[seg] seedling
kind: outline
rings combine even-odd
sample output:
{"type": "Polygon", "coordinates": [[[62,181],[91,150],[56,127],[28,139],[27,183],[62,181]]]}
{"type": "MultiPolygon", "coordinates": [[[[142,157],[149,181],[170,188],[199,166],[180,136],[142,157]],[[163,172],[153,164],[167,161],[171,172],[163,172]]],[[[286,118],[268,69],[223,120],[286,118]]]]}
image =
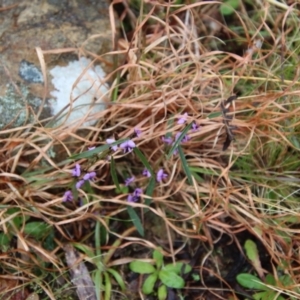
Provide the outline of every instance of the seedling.
{"type": "Polygon", "coordinates": [[[159,300],[167,299],[167,288],[181,289],[185,286],[185,282],[182,275],[190,272],[192,268],[190,265],[179,262],[174,264],[170,264],[164,265],[163,258],[162,250],[158,249],[153,252],[154,265],[150,263],[137,260],[131,262],[129,266],[132,271],[136,273],[143,274],[148,274],[148,276],[144,282],[142,288],[143,293],[147,295],[153,293],[155,289],[155,285],[158,280],[161,282],[157,290],[157,296],[159,300]]]}
{"type": "MultiPolygon", "coordinates": [[[[240,273],[236,278],[238,283],[242,286],[249,289],[258,291],[253,294],[253,300],[267,300],[272,299],[283,300],[285,299],[278,290],[278,286],[288,287],[294,284],[292,279],[290,276],[286,275],[279,276],[277,281],[272,274],[267,274],[264,281],[263,281],[257,276],[250,274],[244,273],[240,273]]],[[[250,260],[258,275],[262,278],[264,277],[263,274],[258,251],[256,244],[251,240],[247,240],[244,246],[248,259],[250,260]]],[[[296,300],[296,298],[292,297],[289,299],[296,300]]]]}

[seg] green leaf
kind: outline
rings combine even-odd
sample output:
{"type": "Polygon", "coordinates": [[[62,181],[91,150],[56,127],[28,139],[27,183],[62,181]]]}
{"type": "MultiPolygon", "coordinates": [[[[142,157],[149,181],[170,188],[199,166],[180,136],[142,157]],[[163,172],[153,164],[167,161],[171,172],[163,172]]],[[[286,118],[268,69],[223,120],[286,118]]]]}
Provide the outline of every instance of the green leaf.
{"type": "Polygon", "coordinates": [[[107,269],[107,273],[108,271],[114,278],[120,287],[122,291],[125,291],[126,290],[126,286],[123,279],[121,274],[117,271],[111,268],[107,269]]]}
{"type": "Polygon", "coordinates": [[[152,168],[147,159],[141,151],[136,147],[132,150],[134,150],[134,152],[138,157],[145,167],[151,174],[152,177],[155,177],[155,175],[152,168]]]}
{"type": "Polygon", "coordinates": [[[127,211],[130,217],[130,218],[137,230],[141,236],[144,236],[144,229],[140,219],[138,215],[132,206],[127,206],[127,211]]]}
{"type": "Polygon", "coordinates": [[[253,262],[260,258],[259,257],[259,256],[256,244],[251,240],[246,240],[244,247],[245,248],[247,257],[253,262]]]}
{"type": "Polygon", "coordinates": [[[181,146],[179,144],[178,149],[179,157],[180,157],[183,168],[184,171],[187,176],[189,184],[192,185],[193,185],[192,175],[190,171],[189,166],[186,159],[183,151],[181,146]]]}
{"type": "Polygon", "coordinates": [[[266,277],[265,282],[270,285],[274,285],[274,286],[276,285],[276,281],[273,275],[271,274],[267,274],[266,277]]]}
{"type": "Polygon", "coordinates": [[[81,159],[84,158],[89,158],[99,154],[107,150],[113,146],[118,145],[124,142],[130,140],[127,138],[125,139],[121,139],[110,144],[106,144],[96,148],[92,150],[85,151],[79,154],[77,154],[70,156],[70,159],[75,160],[81,159]]]}
{"type": "Polygon", "coordinates": [[[262,291],[264,292],[255,293],[253,296],[253,299],[256,300],[265,300],[268,295],[266,291],[262,291]]]}
{"type": "Polygon", "coordinates": [[[101,300],[101,291],[103,290],[102,283],[103,285],[102,278],[102,271],[98,269],[94,272],[93,281],[95,285],[95,288],[97,300],[101,300]]]}
{"type": "Polygon", "coordinates": [[[180,289],[184,287],[185,283],[184,279],[175,273],[173,272],[167,272],[169,271],[162,269],[159,273],[159,278],[162,282],[164,284],[168,287],[171,288],[180,289]]]}
{"type": "Polygon", "coordinates": [[[163,269],[169,272],[173,272],[179,275],[182,271],[182,274],[186,274],[190,272],[192,269],[192,268],[189,264],[181,263],[183,262],[178,262],[174,264],[169,264],[164,267],[163,269]]]}
{"type": "Polygon", "coordinates": [[[167,287],[165,285],[161,285],[158,289],[158,298],[159,300],[163,300],[167,299],[167,287]]]}
{"type": "Polygon", "coordinates": [[[118,179],[116,170],[115,161],[113,157],[111,157],[110,164],[110,170],[111,176],[113,181],[116,186],[117,190],[119,191],[121,190],[120,187],[118,179]]]}
{"type": "Polygon", "coordinates": [[[42,239],[40,238],[46,237],[51,229],[50,225],[44,222],[30,222],[26,224],[24,228],[24,233],[33,237],[37,239],[42,239]]]}
{"type": "Polygon", "coordinates": [[[249,289],[264,290],[269,290],[269,288],[265,286],[261,280],[257,277],[253,275],[244,273],[240,273],[242,274],[237,275],[236,279],[239,284],[244,287],[249,289]]]}
{"type": "Polygon", "coordinates": [[[212,112],[214,113],[210,113],[207,117],[209,118],[207,119],[212,119],[218,117],[222,115],[222,112],[212,112]]]}
{"type": "Polygon", "coordinates": [[[157,280],[157,272],[154,273],[149,275],[145,281],[144,282],[142,289],[143,293],[147,295],[152,293],[154,289],[154,286],[157,280]]]}
{"type": "Polygon", "coordinates": [[[162,266],[163,262],[163,258],[162,249],[160,248],[155,250],[154,249],[153,256],[153,257],[156,263],[156,265],[158,269],[162,266]]]}
{"type": "Polygon", "coordinates": [[[8,234],[6,234],[2,232],[0,234],[0,250],[4,252],[5,252],[9,249],[10,245],[10,241],[11,239],[8,234]]]}
{"type": "MultiPolygon", "coordinates": [[[[152,198],[151,200],[155,186],[155,177],[152,177],[147,187],[146,191],[146,195],[150,197],[151,198],[146,198],[145,203],[148,207],[150,205],[152,198]]],[[[145,212],[149,209],[147,208],[146,207],[145,212]]]]}
{"type": "Polygon", "coordinates": [[[246,254],[249,259],[252,263],[255,268],[255,269],[260,276],[260,270],[262,270],[260,261],[257,247],[255,243],[251,240],[246,240],[244,247],[246,251],[246,254]]]}
{"type": "Polygon", "coordinates": [[[143,274],[147,274],[154,273],[156,271],[155,267],[151,264],[150,263],[136,260],[134,261],[132,261],[129,265],[130,270],[136,273],[143,274]]]}
{"type": "Polygon", "coordinates": [[[175,142],[173,144],[167,156],[167,159],[171,159],[170,158],[173,154],[174,150],[178,147],[184,137],[190,129],[192,125],[192,123],[191,123],[187,125],[182,132],[175,142]]]}
{"type": "Polygon", "coordinates": [[[221,4],[220,8],[220,12],[223,16],[227,16],[233,14],[235,10],[239,7],[239,0],[228,0],[221,4]]]}
{"type": "Polygon", "coordinates": [[[105,283],[104,288],[105,293],[104,300],[110,300],[111,298],[112,284],[108,273],[106,272],[104,272],[105,283]]]}

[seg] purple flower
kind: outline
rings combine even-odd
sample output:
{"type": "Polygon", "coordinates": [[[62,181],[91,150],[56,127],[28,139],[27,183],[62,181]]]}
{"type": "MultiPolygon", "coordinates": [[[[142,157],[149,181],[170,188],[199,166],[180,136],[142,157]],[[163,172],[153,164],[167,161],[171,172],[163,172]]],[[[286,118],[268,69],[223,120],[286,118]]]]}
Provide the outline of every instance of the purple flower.
{"type": "Polygon", "coordinates": [[[71,191],[72,190],[69,190],[65,192],[63,198],[62,202],[63,200],[63,202],[72,201],[73,199],[73,195],[71,191]]]}
{"type": "Polygon", "coordinates": [[[137,137],[140,137],[142,132],[140,129],[135,128],[134,131],[137,137]]]}
{"type": "MultiPolygon", "coordinates": [[[[181,140],[181,142],[186,142],[190,140],[190,137],[187,135],[185,135],[181,140]]],[[[175,137],[176,142],[177,141],[182,133],[180,132],[178,132],[175,137]]]]}
{"type": "Polygon", "coordinates": [[[173,155],[177,155],[179,150],[178,151],[178,147],[176,147],[173,152],[173,155]]]}
{"type": "Polygon", "coordinates": [[[194,132],[198,130],[200,126],[198,126],[194,121],[192,124],[192,131],[194,132]]]}
{"type": "Polygon", "coordinates": [[[178,119],[177,124],[184,124],[187,120],[187,118],[188,114],[186,113],[184,113],[183,116],[178,119]]]}
{"type": "Polygon", "coordinates": [[[72,171],[72,175],[76,177],[79,177],[81,174],[81,169],[79,164],[77,162],[75,166],[75,167],[72,171]]]}
{"type": "Polygon", "coordinates": [[[85,174],[83,178],[83,180],[91,180],[95,178],[96,176],[96,172],[90,172],[86,174],[85,174]]]}
{"type": "Polygon", "coordinates": [[[88,147],[89,152],[90,151],[95,149],[97,147],[94,146],[90,146],[92,147],[88,147]]]}
{"type": "Polygon", "coordinates": [[[85,181],[86,180],[81,179],[83,180],[80,180],[77,182],[75,186],[76,186],[76,189],[80,189],[83,185],[85,181]]]}
{"type": "Polygon", "coordinates": [[[123,149],[124,153],[129,152],[131,152],[133,148],[137,147],[136,146],[135,143],[131,140],[129,140],[120,144],[120,148],[123,149]]]}
{"type": "Polygon", "coordinates": [[[151,178],[151,174],[149,170],[145,168],[142,173],[143,175],[149,178],[150,176],[151,178]]]}
{"type": "Polygon", "coordinates": [[[168,176],[166,173],[164,173],[163,169],[161,169],[157,172],[156,177],[157,182],[160,182],[168,176]]]}
{"type": "Polygon", "coordinates": [[[172,138],[170,137],[164,137],[164,136],[161,138],[163,142],[169,145],[173,142],[172,138]]]}
{"type": "Polygon", "coordinates": [[[140,188],[136,188],[133,193],[128,195],[127,201],[130,202],[136,202],[140,199],[139,198],[143,192],[144,191],[140,188]]]}
{"type": "Polygon", "coordinates": [[[135,177],[133,176],[131,177],[130,177],[126,179],[125,180],[125,186],[129,186],[135,179],[135,177]]]}
{"type": "MultiPolygon", "coordinates": [[[[110,139],[106,139],[106,142],[109,144],[111,144],[115,142],[115,139],[113,138],[108,138],[110,139]]],[[[110,148],[114,151],[117,151],[118,147],[119,146],[115,145],[110,148]]]]}

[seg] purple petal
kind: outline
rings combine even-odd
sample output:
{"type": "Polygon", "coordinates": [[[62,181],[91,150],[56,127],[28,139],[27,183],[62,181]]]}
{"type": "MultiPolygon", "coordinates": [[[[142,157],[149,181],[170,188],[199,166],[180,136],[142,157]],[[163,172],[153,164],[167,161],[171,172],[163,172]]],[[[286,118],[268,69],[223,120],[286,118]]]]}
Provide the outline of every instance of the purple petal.
{"type": "Polygon", "coordinates": [[[79,180],[76,184],[76,189],[80,189],[83,185],[85,181],[86,180],[79,180]]]}
{"type": "Polygon", "coordinates": [[[140,196],[143,192],[144,191],[140,188],[136,188],[133,193],[134,196],[139,197],[140,197],[140,196]]]}
{"type": "Polygon", "coordinates": [[[93,146],[92,147],[88,147],[89,152],[90,151],[95,149],[97,147],[93,146]]]}
{"type": "Polygon", "coordinates": [[[135,148],[136,147],[135,143],[131,140],[128,141],[128,146],[131,148],[135,148]]]}
{"type": "Polygon", "coordinates": [[[199,128],[199,127],[194,121],[192,124],[192,131],[194,132],[198,130],[199,128]]]}
{"type": "Polygon", "coordinates": [[[186,113],[184,113],[183,116],[178,119],[177,124],[184,124],[186,122],[188,114],[186,113]]]}
{"type": "MultiPolygon", "coordinates": [[[[107,144],[111,144],[115,142],[115,139],[113,138],[109,138],[107,139],[106,140],[107,144]]],[[[115,145],[110,148],[114,151],[117,151],[118,147],[119,146],[115,145]]]]}
{"type": "Polygon", "coordinates": [[[72,201],[73,200],[73,196],[71,191],[69,190],[65,192],[63,198],[62,202],[63,200],[63,202],[72,201]]]}
{"type": "Polygon", "coordinates": [[[140,129],[135,128],[134,130],[137,137],[140,137],[142,132],[140,129]]]}
{"type": "Polygon", "coordinates": [[[85,174],[83,178],[83,180],[92,180],[95,176],[96,178],[96,173],[94,172],[90,172],[86,174],[85,174]]]}
{"type": "Polygon", "coordinates": [[[77,162],[75,166],[75,167],[72,171],[72,175],[76,177],[79,177],[81,173],[81,169],[79,164],[77,162]]]}
{"type": "Polygon", "coordinates": [[[157,173],[156,177],[157,181],[158,182],[160,182],[169,175],[165,174],[167,173],[164,173],[163,169],[160,169],[157,173]]]}
{"type": "Polygon", "coordinates": [[[142,173],[143,175],[149,178],[150,176],[151,178],[151,174],[149,170],[145,168],[142,173]]]}
{"type": "Polygon", "coordinates": [[[132,177],[125,179],[125,186],[129,186],[135,179],[135,178],[133,175],[132,177]]]}
{"type": "Polygon", "coordinates": [[[136,202],[137,200],[138,199],[131,194],[129,194],[127,198],[127,201],[130,202],[136,202]]]}
{"type": "Polygon", "coordinates": [[[163,142],[169,145],[173,142],[172,138],[170,137],[163,137],[161,138],[163,142]]]}

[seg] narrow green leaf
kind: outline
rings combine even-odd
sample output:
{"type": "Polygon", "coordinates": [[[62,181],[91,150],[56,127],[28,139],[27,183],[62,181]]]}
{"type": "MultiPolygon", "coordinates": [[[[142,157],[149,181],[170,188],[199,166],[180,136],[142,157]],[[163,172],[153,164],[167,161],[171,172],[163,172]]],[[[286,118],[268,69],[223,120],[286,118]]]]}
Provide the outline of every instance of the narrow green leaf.
{"type": "Polygon", "coordinates": [[[93,282],[94,280],[96,294],[97,300],[101,300],[101,291],[103,290],[102,283],[102,275],[101,277],[102,272],[98,269],[99,270],[96,270],[94,274],[96,274],[93,277],[93,282]]]}
{"type": "Polygon", "coordinates": [[[113,157],[111,157],[110,164],[110,170],[111,176],[113,181],[116,186],[117,190],[121,191],[118,179],[116,170],[115,161],[113,157]]]}
{"type": "MultiPolygon", "coordinates": [[[[152,197],[155,186],[155,177],[151,177],[151,179],[147,187],[146,191],[146,195],[150,197],[151,198],[146,198],[145,203],[148,207],[149,206],[152,200],[152,197]]],[[[145,213],[147,210],[149,209],[145,209],[145,213]]]]}
{"type": "Polygon", "coordinates": [[[132,150],[134,150],[134,152],[143,164],[148,171],[150,172],[152,177],[155,177],[155,175],[152,168],[147,159],[141,151],[136,147],[132,150]]]}
{"type": "Polygon", "coordinates": [[[144,236],[144,229],[140,219],[138,215],[132,206],[127,206],[127,211],[130,217],[130,218],[137,230],[141,236],[144,236]]]}
{"type": "Polygon", "coordinates": [[[145,295],[151,294],[153,292],[155,283],[156,283],[157,279],[158,275],[157,277],[157,272],[154,273],[149,275],[146,280],[145,280],[143,285],[142,290],[145,295]]]}
{"type": "Polygon", "coordinates": [[[154,249],[153,256],[153,257],[156,263],[156,265],[158,269],[162,266],[163,262],[163,258],[162,249],[160,248],[155,250],[154,249]]]}
{"type": "Polygon", "coordinates": [[[269,288],[265,286],[261,280],[257,277],[253,275],[244,273],[238,274],[236,278],[238,283],[242,286],[249,289],[264,290],[269,290],[269,288]]]}
{"type": "Polygon", "coordinates": [[[124,142],[130,140],[127,138],[125,139],[121,139],[114,142],[110,144],[106,144],[96,148],[92,150],[89,150],[70,156],[70,159],[75,160],[81,159],[84,158],[90,158],[103,152],[107,150],[113,146],[118,145],[119,145],[124,142]]]}
{"type": "Polygon", "coordinates": [[[106,272],[109,272],[114,278],[120,287],[122,291],[125,291],[126,290],[126,286],[124,282],[121,274],[117,271],[111,268],[110,268],[106,270],[108,271],[106,272]]]}
{"type": "Polygon", "coordinates": [[[96,254],[99,258],[101,255],[101,240],[100,242],[101,236],[101,226],[102,226],[101,222],[97,221],[96,220],[95,232],[95,236],[94,234],[95,240],[96,254]]]}
{"type": "Polygon", "coordinates": [[[104,273],[105,283],[104,287],[105,293],[104,300],[111,300],[111,296],[112,286],[110,278],[108,273],[106,272],[104,273]]]}
{"type": "Polygon", "coordinates": [[[156,271],[155,267],[151,264],[150,263],[136,260],[134,261],[132,261],[129,265],[130,270],[136,273],[141,274],[150,274],[155,272],[156,271]]]}
{"type": "Polygon", "coordinates": [[[180,157],[183,168],[184,171],[187,176],[189,184],[192,185],[193,185],[193,182],[191,173],[187,162],[183,151],[181,146],[179,144],[178,149],[179,153],[179,157],[180,157]]]}
{"type": "Polygon", "coordinates": [[[180,289],[184,287],[185,283],[184,279],[175,273],[173,272],[169,272],[166,270],[161,270],[159,273],[159,278],[162,282],[164,284],[168,287],[171,288],[180,289]]]}
{"type": "Polygon", "coordinates": [[[167,287],[165,285],[161,285],[158,289],[158,298],[159,300],[163,300],[167,299],[167,287]]]}
{"type": "Polygon", "coordinates": [[[222,115],[222,114],[221,110],[220,112],[216,112],[210,113],[207,117],[209,118],[207,119],[212,119],[218,117],[222,115]]]}
{"type": "Polygon", "coordinates": [[[182,132],[178,138],[173,144],[170,150],[168,156],[167,154],[167,159],[171,159],[170,158],[173,154],[174,151],[178,146],[181,142],[184,137],[190,129],[192,125],[192,123],[191,123],[187,125],[182,132]]]}

